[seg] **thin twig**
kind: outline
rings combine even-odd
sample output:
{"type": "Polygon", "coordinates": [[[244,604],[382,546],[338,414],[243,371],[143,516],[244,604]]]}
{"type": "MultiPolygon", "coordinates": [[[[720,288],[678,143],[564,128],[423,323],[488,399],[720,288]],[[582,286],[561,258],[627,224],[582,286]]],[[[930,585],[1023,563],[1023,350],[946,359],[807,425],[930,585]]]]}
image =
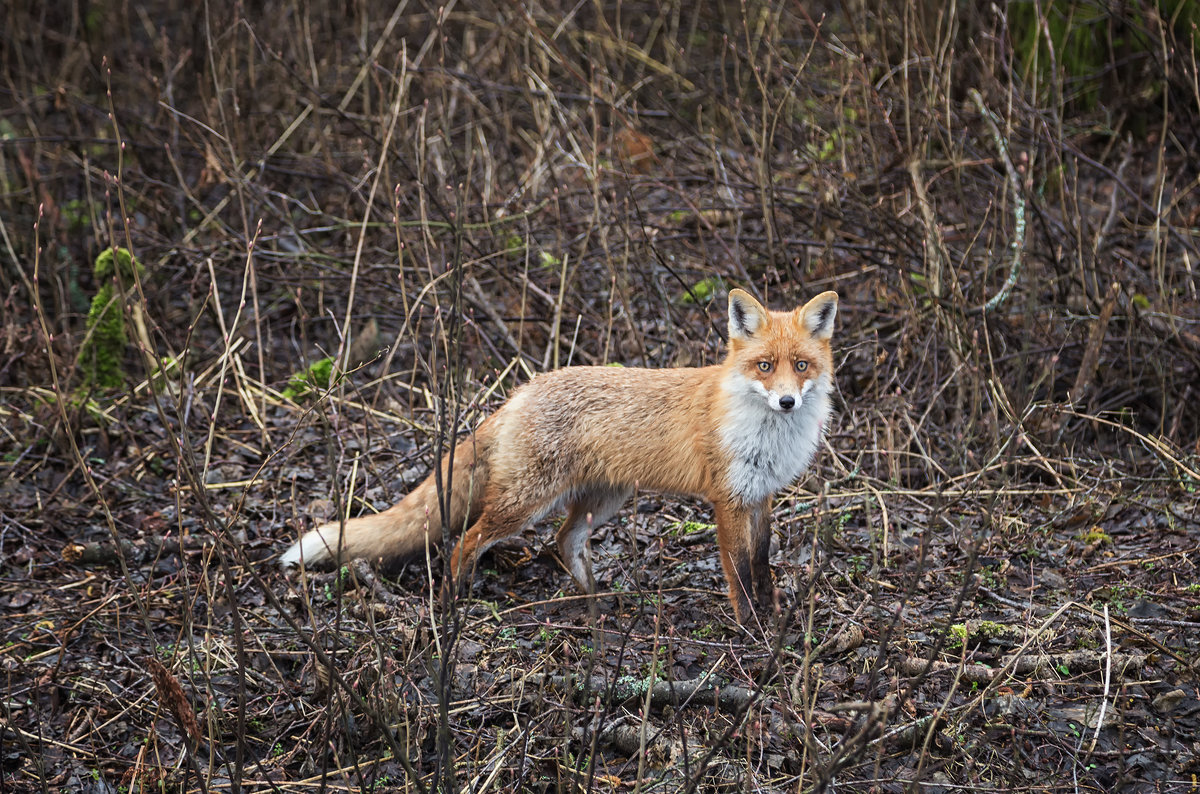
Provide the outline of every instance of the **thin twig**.
{"type": "Polygon", "coordinates": [[[1014,232],[1009,245],[1010,264],[1007,279],[1000,290],[980,308],[984,313],[993,311],[1001,305],[1017,282],[1021,269],[1026,230],[1026,206],[1018,172],[1012,162],[1007,141],[1001,134],[997,118],[985,104],[981,95],[977,89],[971,87],[969,94],[986,121],[1006,171],[1013,198],[1014,232]]]}

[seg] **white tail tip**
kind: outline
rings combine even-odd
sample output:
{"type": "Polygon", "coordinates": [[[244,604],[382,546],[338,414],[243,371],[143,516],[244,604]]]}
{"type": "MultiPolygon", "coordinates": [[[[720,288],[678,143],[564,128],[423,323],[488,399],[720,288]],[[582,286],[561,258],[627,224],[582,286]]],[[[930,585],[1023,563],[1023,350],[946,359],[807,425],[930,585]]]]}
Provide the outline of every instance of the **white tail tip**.
{"type": "Polygon", "coordinates": [[[298,566],[302,559],[307,567],[325,562],[331,559],[337,547],[338,535],[338,524],[328,524],[307,533],[298,541],[291,546],[280,558],[280,564],[283,568],[298,566]]]}

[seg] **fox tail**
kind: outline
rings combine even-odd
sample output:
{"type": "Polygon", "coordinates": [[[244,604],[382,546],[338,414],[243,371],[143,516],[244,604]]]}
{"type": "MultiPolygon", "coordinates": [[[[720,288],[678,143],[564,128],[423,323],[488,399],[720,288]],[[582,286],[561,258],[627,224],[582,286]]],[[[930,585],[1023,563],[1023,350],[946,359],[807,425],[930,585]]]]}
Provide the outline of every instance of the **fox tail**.
{"type": "MultiPolygon", "coordinates": [[[[397,504],[380,513],[325,524],[305,534],[282,555],[279,563],[284,567],[299,565],[302,561],[307,566],[324,566],[355,558],[399,560],[414,556],[428,545],[433,548],[442,541],[441,505],[435,476],[432,472],[422,483],[397,504]]],[[[485,452],[487,433],[482,425],[475,435],[460,442],[453,452],[453,477],[450,476],[451,459],[448,453],[441,463],[443,485],[449,485],[449,516],[445,524],[453,535],[458,535],[481,512],[488,473],[485,452]]]]}

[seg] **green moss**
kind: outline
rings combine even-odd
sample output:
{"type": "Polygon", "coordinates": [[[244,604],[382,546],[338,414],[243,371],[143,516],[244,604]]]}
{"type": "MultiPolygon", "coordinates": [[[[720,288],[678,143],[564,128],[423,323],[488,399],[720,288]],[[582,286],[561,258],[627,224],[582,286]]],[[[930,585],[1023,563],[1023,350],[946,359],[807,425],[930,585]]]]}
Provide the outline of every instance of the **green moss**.
{"type": "Polygon", "coordinates": [[[88,335],[80,353],[80,360],[86,385],[104,390],[115,389],[123,386],[124,376],[121,365],[125,348],[128,340],[120,305],[114,298],[115,291],[112,284],[105,284],[93,299],[87,318],[88,335]]]}
{"type": "Polygon", "coordinates": [[[112,279],[115,274],[119,275],[126,287],[132,286],[135,268],[139,276],[144,272],[144,268],[128,250],[120,247],[114,248],[110,247],[101,252],[96,259],[94,267],[94,273],[98,283],[112,279]]]}
{"type": "Polygon", "coordinates": [[[514,260],[519,259],[523,256],[526,249],[525,240],[518,234],[512,233],[507,236],[504,244],[505,254],[507,258],[514,260]]]}
{"type": "Polygon", "coordinates": [[[135,270],[139,275],[144,269],[129,251],[123,248],[107,248],[96,258],[94,271],[99,288],[90,305],[86,322],[87,334],[79,354],[78,363],[81,369],[83,386],[88,390],[111,390],[123,387],[125,380],[122,363],[128,339],[117,281],[126,289],[133,287],[135,270]]]}
{"type": "Polygon", "coordinates": [[[956,649],[961,648],[966,643],[969,633],[966,624],[951,624],[949,637],[946,644],[948,648],[956,649]]]}
{"type": "Polygon", "coordinates": [[[675,523],[669,530],[677,536],[693,535],[698,533],[715,529],[715,524],[693,521],[681,521],[675,523]]]}
{"type": "Polygon", "coordinates": [[[984,620],[980,620],[977,625],[973,627],[971,632],[972,636],[981,639],[990,639],[1001,638],[1009,634],[1011,630],[1003,624],[992,621],[984,620]]]}

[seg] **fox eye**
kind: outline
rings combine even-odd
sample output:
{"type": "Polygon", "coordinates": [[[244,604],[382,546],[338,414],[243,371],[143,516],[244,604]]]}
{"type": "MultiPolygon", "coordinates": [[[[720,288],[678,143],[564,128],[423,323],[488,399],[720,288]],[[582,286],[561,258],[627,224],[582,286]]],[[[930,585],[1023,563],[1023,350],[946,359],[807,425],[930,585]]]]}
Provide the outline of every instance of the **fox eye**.
{"type": "Polygon", "coordinates": [[[760,371],[765,373],[769,373],[773,368],[773,364],[768,361],[760,361],[757,366],[760,371]]]}
{"type": "Polygon", "coordinates": [[[803,372],[807,370],[808,366],[808,362],[804,360],[799,360],[795,362],[795,370],[798,372],[803,372]]]}

